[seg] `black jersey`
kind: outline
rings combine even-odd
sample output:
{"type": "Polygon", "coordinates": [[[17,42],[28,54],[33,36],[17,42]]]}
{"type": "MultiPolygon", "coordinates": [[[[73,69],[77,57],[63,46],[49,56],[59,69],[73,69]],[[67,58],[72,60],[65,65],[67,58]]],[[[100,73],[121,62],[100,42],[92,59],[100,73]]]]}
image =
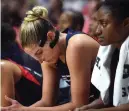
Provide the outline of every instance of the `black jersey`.
{"type": "Polygon", "coordinates": [[[5,51],[5,50],[1,52],[1,59],[8,60],[11,62],[12,62],[18,66],[21,70],[22,72],[22,76],[20,80],[15,84],[16,96],[16,100],[17,100],[22,104],[26,106],[30,105],[41,99],[42,95],[42,72],[40,63],[32,57],[26,53],[21,49],[17,43],[13,43],[12,45],[11,43],[9,49],[5,51]]]}
{"type": "MultiPolygon", "coordinates": [[[[70,75],[67,65],[67,61],[65,61],[65,65],[61,60],[58,60],[57,64],[57,68],[60,74],[61,79],[60,82],[60,98],[59,100],[64,102],[61,103],[69,102],[71,98],[70,87],[70,75]]],[[[66,40],[66,49],[68,45],[68,43],[71,37],[72,38],[74,35],[79,34],[86,34],[84,33],[79,31],[75,31],[70,29],[67,29],[63,32],[67,33],[66,40]]],[[[90,90],[89,102],[91,102],[97,98],[99,97],[99,92],[91,83],[90,90]]]]}

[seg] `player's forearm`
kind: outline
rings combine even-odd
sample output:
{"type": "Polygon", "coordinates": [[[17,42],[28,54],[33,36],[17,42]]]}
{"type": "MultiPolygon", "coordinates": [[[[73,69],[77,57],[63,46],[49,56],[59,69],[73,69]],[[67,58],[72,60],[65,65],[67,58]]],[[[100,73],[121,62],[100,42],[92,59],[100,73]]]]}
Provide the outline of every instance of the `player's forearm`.
{"type": "Polygon", "coordinates": [[[105,108],[98,110],[101,111],[129,111],[129,103],[125,104],[115,107],[105,108]]]}
{"type": "Polygon", "coordinates": [[[105,106],[102,100],[100,99],[102,98],[99,98],[95,100],[91,103],[87,105],[88,110],[89,109],[93,109],[104,108],[105,106]]]}
{"type": "Polygon", "coordinates": [[[75,109],[77,107],[72,103],[68,103],[66,104],[52,107],[24,107],[23,110],[26,111],[67,111],[75,109]]]}
{"type": "Polygon", "coordinates": [[[55,104],[51,102],[51,103],[46,101],[40,100],[30,106],[31,107],[50,107],[55,105],[55,104]]]}

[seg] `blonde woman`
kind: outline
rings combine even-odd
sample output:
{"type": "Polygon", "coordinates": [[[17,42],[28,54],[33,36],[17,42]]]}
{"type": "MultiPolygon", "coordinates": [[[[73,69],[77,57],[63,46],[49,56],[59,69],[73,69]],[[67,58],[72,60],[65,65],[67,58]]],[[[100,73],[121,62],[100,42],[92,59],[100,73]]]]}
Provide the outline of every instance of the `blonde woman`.
{"type": "Polygon", "coordinates": [[[42,62],[43,70],[43,87],[42,96],[41,100],[36,103],[30,107],[26,107],[21,105],[16,101],[11,99],[12,98],[5,98],[12,103],[12,106],[2,108],[3,111],[15,111],[13,110],[20,111],[59,111],[72,110],[85,104],[88,104],[89,99],[90,85],[91,70],[94,64],[95,59],[98,51],[99,45],[97,42],[87,35],[80,32],[75,32],[70,30],[66,33],[61,33],[54,28],[53,26],[47,19],[48,12],[46,8],[39,6],[35,6],[32,10],[27,12],[27,16],[25,17],[23,22],[21,26],[21,41],[23,48],[35,58],[40,61],[41,64],[42,62]],[[70,86],[71,94],[71,100],[67,103],[60,105],[56,106],[58,96],[59,82],[60,77],[61,77],[65,80],[66,84],[70,86]]]}

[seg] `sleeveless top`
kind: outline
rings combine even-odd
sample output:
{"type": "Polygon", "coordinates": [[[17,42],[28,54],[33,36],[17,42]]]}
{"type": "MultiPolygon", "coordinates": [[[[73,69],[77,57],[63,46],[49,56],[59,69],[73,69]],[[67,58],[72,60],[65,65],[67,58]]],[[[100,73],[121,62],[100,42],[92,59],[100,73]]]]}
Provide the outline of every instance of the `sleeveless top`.
{"type": "MultiPolygon", "coordinates": [[[[59,71],[60,79],[60,90],[58,100],[58,104],[63,104],[68,102],[71,100],[71,96],[70,93],[71,95],[70,90],[70,76],[69,71],[67,66],[67,62],[65,60],[66,64],[64,63],[59,59],[56,65],[57,67],[58,73],[59,71]]],[[[76,31],[74,31],[70,29],[66,29],[63,33],[67,33],[66,40],[66,47],[67,47],[69,39],[74,35],[76,34],[80,34],[82,32],[76,31]]]]}
{"type": "Polygon", "coordinates": [[[7,60],[17,65],[21,70],[23,75],[22,76],[20,80],[15,84],[16,96],[16,100],[17,100],[22,104],[26,106],[30,105],[41,99],[42,95],[42,72],[40,63],[29,55],[22,50],[17,43],[12,43],[6,52],[5,50],[1,52],[1,59],[7,60]]]}
{"type": "MultiPolygon", "coordinates": [[[[57,68],[59,72],[61,77],[60,78],[60,90],[59,103],[62,104],[69,102],[71,99],[70,84],[70,76],[69,71],[67,66],[67,61],[65,61],[66,63],[65,65],[61,60],[58,60],[57,64],[57,68]]],[[[68,45],[68,43],[70,38],[77,34],[86,34],[84,33],[79,31],[75,31],[71,29],[67,29],[63,32],[66,33],[67,33],[66,40],[66,49],[68,45]]],[[[98,98],[99,96],[99,92],[91,83],[90,89],[90,93],[89,102],[91,102],[98,98]]]]}

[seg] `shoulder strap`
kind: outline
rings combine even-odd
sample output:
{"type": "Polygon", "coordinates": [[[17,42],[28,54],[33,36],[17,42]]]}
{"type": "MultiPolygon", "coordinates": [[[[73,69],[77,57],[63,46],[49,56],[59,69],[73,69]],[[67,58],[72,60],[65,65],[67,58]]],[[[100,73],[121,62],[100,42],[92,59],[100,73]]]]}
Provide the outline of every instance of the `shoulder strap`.
{"type": "Polygon", "coordinates": [[[74,35],[77,34],[83,34],[83,32],[77,31],[75,31],[71,29],[69,29],[67,33],[66,40],[66,47],[67,47],[69,39],[74,35]]]}

